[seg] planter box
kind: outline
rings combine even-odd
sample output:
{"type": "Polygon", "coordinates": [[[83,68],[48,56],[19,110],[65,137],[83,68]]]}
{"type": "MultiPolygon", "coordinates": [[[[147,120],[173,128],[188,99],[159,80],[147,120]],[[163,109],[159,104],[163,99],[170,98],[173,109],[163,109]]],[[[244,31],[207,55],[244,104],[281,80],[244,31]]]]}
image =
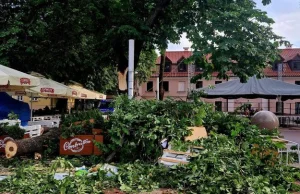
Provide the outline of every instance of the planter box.
{"type": "Polygon", "coordinates": [[[92,129],[93,136],[94,135],[101,135],[102,133],[102,129],[92,129]]]}
{"type": "MultiPolygon", "coordinates": [[[[103,136],[101,135],[95,135],[94,139],[96,142],[100,142],[103,143],[103,136]]],[[[102,153],[102,151],[98,149],[98,148],[95,144],[94,146],[94,155],[101,155],[102,153]]]]}
{"type": "Polygon", "coordinates": [[[78,121],[77,121],[72,124],[77,125],[83,124],[83,125],[87,123],[88,122],[92,123],[92,124],[96,121],[93,119],[88,119],[90,120],[78,121]]]}
{"type": "Polygon", "coordinates": [[[94,138],[94,136],[92,135],[77,135],[71,138],[65,139],[60,138],[60,155],[89,155],[93,154],[94,146],[93,142],[94,138]]]}

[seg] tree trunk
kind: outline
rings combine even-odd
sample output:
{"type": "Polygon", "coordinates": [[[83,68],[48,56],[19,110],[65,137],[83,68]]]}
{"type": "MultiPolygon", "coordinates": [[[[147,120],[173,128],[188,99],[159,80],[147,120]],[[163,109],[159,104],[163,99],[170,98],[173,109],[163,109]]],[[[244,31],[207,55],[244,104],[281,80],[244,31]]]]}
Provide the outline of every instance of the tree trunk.
{"type": "Polygon", "coordinates": [[[6,143],[5,148],[5,152],[6,158],[11,158],[18,155],[22,155],[30,153],[42,151],[44,148],[44,144],[45,140],[54,139],[56,139],[60,137],[60,133],[61,133],[60,129],[56,128],[53,128],[46,133],[40,136],[35,137],[26,139],[16,140],[8,140],[6,143]]]}
{"type": "Polygon", "coordinates": [[[163,80],[164,75],[165,63],[165,50],[163,50],[161,54],[160,70],[159,71],[159,93],[158,91],[159,96],[159,100],[163,100],[164,99],[164,95],[163,80]]]}

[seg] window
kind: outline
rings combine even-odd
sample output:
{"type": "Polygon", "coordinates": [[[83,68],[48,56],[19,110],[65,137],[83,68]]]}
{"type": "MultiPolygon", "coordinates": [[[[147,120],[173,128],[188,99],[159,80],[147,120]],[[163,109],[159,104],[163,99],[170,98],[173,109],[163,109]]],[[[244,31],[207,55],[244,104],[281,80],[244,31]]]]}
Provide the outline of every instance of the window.
{"type": "Polygon", "coordinates": [[[277,71],[281,70],[282,72],[283,68],[283,64],[281,63],[277,63],[273,64],[273,68],[272,66],[273,71],[277,71]]]}
{"type": "Polygon", "coordinates": [[[23,101],[23,96],[17,96],[17,100],[19,101],[23,101]]]}
{"type": "Polygon", "coordinates": [[[292,63],[293,65],[292,66],[293,70],[300,70],[300,61],[296,61],[292,63]]]}
{"type": "Polygon", "coordinates": [[[215,104],[215,111],[222,111],[222,101],[216,101],[215,104]]]}
{"type": "Polygon", "coordinates": [[[169,90],[169,82],[167,81],[163,81],[163,87],[164,91],[168,92],[169,90]]]}
{"type": "Polygon", "coordinates": [[[181,62],[178,64],[178,72],[187,72],[187,65],[185,63],[181,62]]]}
{"type": "Polygon", "coordinates": [[[196,84],[196,89],[204,87],[203,86],[203,82],[201,81],[197,81],[196,84]]]}
{"type": "Polygon", "coordinates": [[[178,91],[180,92],[184,92],[185,90],[185,82],[181,81],[179,81],[178,84],[178,91]]]}
{"type": "Polygon", "coordinates": [[[300,81],[295,81],[296,86],[297,85],[300,85],[300,81]]]}
{"type": "Polygon", "coordinates": [[[171,72],[171,67],[172,63],[169,61],[167,62],[166,60],[165,65],[164,72],[171,72]]]}
{"type": "Polygon", "coordinates": [[[203,71],[202,67],[200,67],[196,65],[195,66],[195,72],[202,72],[203,71]]]}
{"type": "Polygon", "coordinates": [[[215,85],[222,83],[222,81],[215,81],[215,85]]]}
{"type": "Polygon", "coordinates": [[[279,114],[283,114],[284,112],[284,103],[282,102],[276,102],[276,113],[279,114]]]}
{"type": "Polygon", "coordinates": [[[153,92],[153,81],[149,81],[148,83],[147,81],[147,91],[149,92],[153,92]]]}
{"type": "Polygon", "coordinates": [[[295,105],[295,114],[300,114],[300,102],[296,102],[295,105]]]}
{"type": "Polygon", "coordinates": [[[272,65],[274,66],[272,67],[273,71],[278,71],[278,64],[277,63],[272,65]]]}

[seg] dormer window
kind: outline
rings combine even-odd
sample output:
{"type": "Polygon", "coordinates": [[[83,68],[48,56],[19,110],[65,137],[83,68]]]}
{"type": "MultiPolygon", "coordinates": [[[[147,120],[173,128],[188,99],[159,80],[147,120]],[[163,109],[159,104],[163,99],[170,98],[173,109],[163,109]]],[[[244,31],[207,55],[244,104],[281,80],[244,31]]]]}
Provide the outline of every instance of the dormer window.
{"type": "Polygon", "coordinates": [[[273,71],[278,71],[278,64],[277,63],[272,65],[274,66],[272,67],[273,71]]]}
{"type": "Polygon", "coordinates": [[[178,65],[178,72],[187,72],[187,66],[182,60],[178,65]]]}
{"type": "Polygon", "coordinates": [[[292,69],[295,70],[300,70],[300,61],[292,61],[292,69]]]}
{"type": "Polygon", "coordinates": [[[277,63],[273,64],[273,68],[272,66],[273,71],[279,71],[280,69],[280,65],[282,65],[282,68],[281,68],[283,71],[283,64],[281,63],[277,63]]]}
{"type": "Polygon", "coordinates": [[[195,66],[195,72],[202,72],[203,70],[203,68],[196,65],[195,66]]]}
{"type": "Polygon", "coordinates": [[[294,71],[300,71],[300,55],[298,54],[296,55],[290,60],[289,60],[288,64],[289,63],[290,68],[294,71]]]}
{"type": "Polygon", "coordinates": [[[171,72],[171,67],[172,63],[169,61],[165,61],[165,65],[164,72],[171,72]]]}

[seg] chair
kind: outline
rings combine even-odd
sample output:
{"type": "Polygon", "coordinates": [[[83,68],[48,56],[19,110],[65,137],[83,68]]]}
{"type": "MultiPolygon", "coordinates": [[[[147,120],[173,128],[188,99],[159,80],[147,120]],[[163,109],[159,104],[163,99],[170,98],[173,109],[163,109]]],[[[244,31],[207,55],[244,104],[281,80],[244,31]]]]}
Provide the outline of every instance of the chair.
{"type": "Polygon", "coordinates": [[[29,134],[29,135],[30,138],[34,137],[39,136],[42,134],[43,129],[41,125],[34,125],[30,126],[20,127],[23,128],[25,130],[25,134],[29,134]]]}

